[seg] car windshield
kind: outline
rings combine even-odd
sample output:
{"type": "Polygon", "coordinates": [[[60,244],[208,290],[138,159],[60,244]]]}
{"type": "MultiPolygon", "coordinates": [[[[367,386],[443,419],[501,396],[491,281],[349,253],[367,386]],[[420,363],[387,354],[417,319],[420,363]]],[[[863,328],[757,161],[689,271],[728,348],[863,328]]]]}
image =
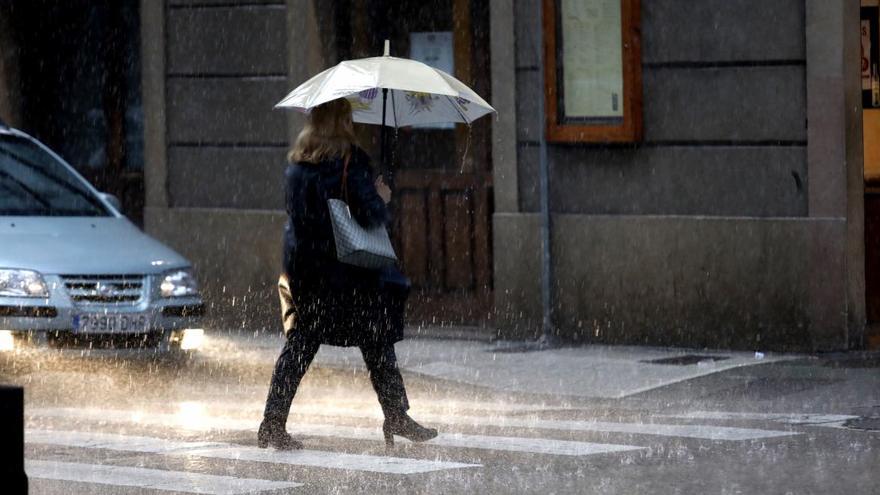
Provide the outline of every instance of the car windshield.
{"type": "Polygon", "coordinates": [[[61,162],[35,143],[23,137],[9,134],[0,134],[0,215],[17,216],[106,216],[110,214],[94,194],[61,162]]]}

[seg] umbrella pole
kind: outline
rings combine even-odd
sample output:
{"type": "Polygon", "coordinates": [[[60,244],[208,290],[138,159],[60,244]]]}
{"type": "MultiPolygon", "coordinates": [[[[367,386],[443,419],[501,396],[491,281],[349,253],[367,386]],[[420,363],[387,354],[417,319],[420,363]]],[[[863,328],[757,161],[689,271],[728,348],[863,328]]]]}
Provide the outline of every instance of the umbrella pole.
{"type": "MultiPolygon", "coordinates": [[[[382,92],[383,96],[382,121],[380,133],[380,173],[385,174],[389,168],[386,162],[387,151],[386,136],[386,115],[387,97],[388,89],[383,87],[382,92]]],[[[388,177],[385,177],[387,183],[388,177]]]]}

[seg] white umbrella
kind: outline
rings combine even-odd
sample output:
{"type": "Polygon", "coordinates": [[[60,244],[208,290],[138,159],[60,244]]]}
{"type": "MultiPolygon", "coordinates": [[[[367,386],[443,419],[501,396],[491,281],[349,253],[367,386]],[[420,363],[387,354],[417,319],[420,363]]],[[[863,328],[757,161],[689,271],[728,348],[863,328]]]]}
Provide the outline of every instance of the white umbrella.
{"type": "Polygon", "coordinates": [[[398,127],[423,124],[450,123],[470,123],[479,118],[495,111],[488,103],[463,83],[447,73],[417,61],[389,56],[389,41],[385,39],[384,56],[345,61],[316,75],[290,92],[275,108],[290,108],[306,113],[318,105],[339,98],[346,98],[352,103],[354,122],[382,125],[381,146],[381,162],[384,168],[386,151],[385,126],[398,127]]]}
{"type": "Polygon", "coordinates": [[[417,61],[389,56],[389,45],[386,39],[384,56],[345,61],[316,75],[295,89],[277,104],[275,108],[290,108],[305,112],[318,105],[339,98],[347,98],[352,104],[354,121],[359,123],[380,124],[395,127],[424,124],[449,123],[469,123],[495,110],[483,99],[467,86],[449,74],[417,61]]]}

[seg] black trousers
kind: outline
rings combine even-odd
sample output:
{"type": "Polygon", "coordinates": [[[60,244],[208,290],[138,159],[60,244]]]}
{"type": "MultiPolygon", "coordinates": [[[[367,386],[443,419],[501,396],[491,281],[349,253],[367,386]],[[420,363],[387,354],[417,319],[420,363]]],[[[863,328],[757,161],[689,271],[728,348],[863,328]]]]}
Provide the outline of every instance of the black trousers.
{"type": "MultiPolygon", "coordinates": [[[[264,413],[265,420],[285,425],[296,390],[320,346],[320,342],[302,335],[293,330],[287,333],[287,341],[275,365],[264,413]]],[[[365,345],[360,347],[373,386],[384,414],[386,418],[395,418],[405,413],[409,407],[403,380],[397,364],[397,360],[393,344],[385,344],[365,345]]]]}

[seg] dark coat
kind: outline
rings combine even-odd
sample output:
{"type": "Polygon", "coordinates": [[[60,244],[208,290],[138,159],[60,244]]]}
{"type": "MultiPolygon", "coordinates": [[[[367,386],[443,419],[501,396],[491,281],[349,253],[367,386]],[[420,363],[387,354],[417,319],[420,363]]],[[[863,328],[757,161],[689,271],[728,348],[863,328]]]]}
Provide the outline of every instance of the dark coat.
{"type": "Polygon", "coordinates": [[[347,346],[397,342],[403,338],[404,307],[410,284],[397,269],[372,270],[341,263],[336,259],[335,244],[327,203],[328,198],[347,199],[353,217],[364,227],[389,224],[389,211],[375,189],[373,174],[368,155],[361,148],[353,147],[348,167],[347,198],[343,197],[342,181],[344,162],[342,158],[315,164],[302,162],[290,164],[285,171],[285,194],[288,219],[284,235],[284,269],[290,280],[291,293],[296,310],[294,331],[310,334],[325,344],[347,346]]]}

